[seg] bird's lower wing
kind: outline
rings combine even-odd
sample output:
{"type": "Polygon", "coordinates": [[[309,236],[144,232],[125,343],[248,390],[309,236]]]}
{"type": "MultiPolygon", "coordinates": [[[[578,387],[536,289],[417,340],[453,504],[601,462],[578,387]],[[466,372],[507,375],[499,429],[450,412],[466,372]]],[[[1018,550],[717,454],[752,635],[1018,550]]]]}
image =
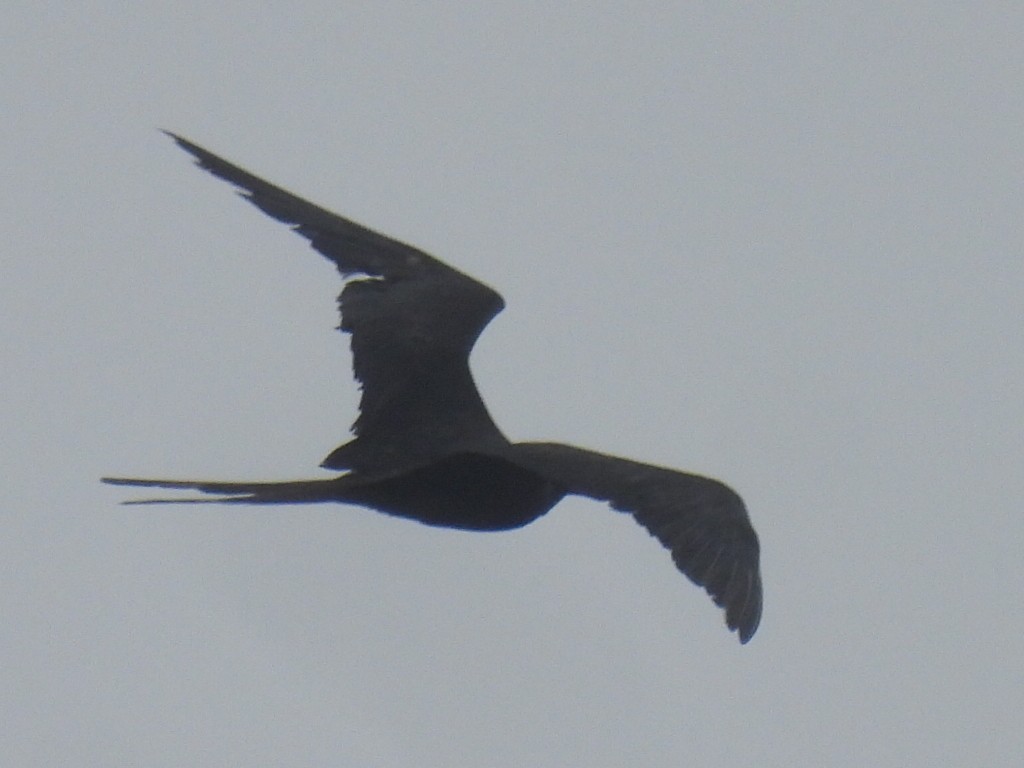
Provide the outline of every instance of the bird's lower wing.
{"type": "Polygon", "coordinates": [[[759,570],[759,542],[740,497],[729,487],[715,480],[565,445],[548,443],[517,443],[511,455],[514,461],[568,488],[569,492],[609,502],[613,508],[628,512],[669,550],[678,568],[694,583],[704,588],[718,606],[725,609],[727,627],[738,632],[741,642],[746,643],[758,628],[762,609],[762,588],[759,570]]]}

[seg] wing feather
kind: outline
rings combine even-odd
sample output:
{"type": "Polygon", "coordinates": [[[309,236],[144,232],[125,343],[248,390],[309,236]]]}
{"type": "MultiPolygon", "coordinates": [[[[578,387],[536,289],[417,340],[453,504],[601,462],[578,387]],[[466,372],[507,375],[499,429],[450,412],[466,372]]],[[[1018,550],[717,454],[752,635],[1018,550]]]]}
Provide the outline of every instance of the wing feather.
{"type": "Polygon", "coordinates": [[[344,278],[362,274],[367,277],[348,281],[339,298],[342,331],[351,334],[354,373],[362,388],[360,414],[353,426],[357,439],[338,448],[322,464],[330,469],[394,470],[398,463],[419,464],[464,448],[506,443],[481,399],[470,372],[468,358],[479,334],[505,304],[497,292],[416,248],[383,235],[318,206],[264,180],[184,138],[168,132],[178,145],[193,155],[200,167],[242,189],[240,194],[269,216],[288,224],[336,266],[344,278]]]}
{"type": "Polygon", "coordinates": [[[715,603],[724,610],[728,627],[738,632],[741,642],[746,643],[757,630],[762,610],[762,588],[759,570],[759,542],[740,497],[729,487],[713,479],[646,464],[570,446],[551,443],[517,443],[512,448],[511,459],[566,487],[569,492],[609,502],[613,508],[629,513],[669,550],[676,565],[691,581],[704,588],[715,603]]]}

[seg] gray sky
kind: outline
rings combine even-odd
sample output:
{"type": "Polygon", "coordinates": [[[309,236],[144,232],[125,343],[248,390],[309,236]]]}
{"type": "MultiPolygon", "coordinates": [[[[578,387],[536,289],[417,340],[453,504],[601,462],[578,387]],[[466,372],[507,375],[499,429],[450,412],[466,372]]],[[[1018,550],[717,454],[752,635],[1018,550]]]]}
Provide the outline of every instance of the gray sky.
{"type": "Polygon", "coordinates": [[[818,4],[638,4],[300,3],[57,4],[7,2],[0,30],[2,257],[0,568],[0,752],[11,765],[280,766],[869,766],[1023,764],[1024,570],[1023,226],[1024,12],[1009,3],[862,3],[827,12],[818,4]],[[766,604],[760,634],[741,648],[710,601],[676,572],[665,552],[630,519],[585,500],[566,501],[534,526],[488,536],[436,530],[349,507],[254,509],[118,507],[126,491],[98,485],[102,473],[266,479],[316,476],[319,459],[344,440],[358,400],[335,314],[336,273],[298,238],[242,203],[155,130],[168,127],[324,205],[424,248],[501,290],[509,305],[478,344],[473,369],[495,417],[512,439],[556,439],[721,477],[743,493],[762,541],[766,604]]]}

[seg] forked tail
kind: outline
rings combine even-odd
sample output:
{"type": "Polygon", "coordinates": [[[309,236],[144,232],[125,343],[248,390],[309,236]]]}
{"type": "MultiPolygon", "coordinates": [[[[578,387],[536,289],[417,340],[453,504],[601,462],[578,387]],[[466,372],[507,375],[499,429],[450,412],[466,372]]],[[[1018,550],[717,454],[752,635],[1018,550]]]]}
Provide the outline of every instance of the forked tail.
{"type": "Polygon", "coordinates": [[[312,503],[344,499],[343,489],[345,476],[331,479],[277,482],[235,482],[149,479],[105,477],[102,482],[113,485],[196,490],[213,496],[208,497],[160,498],[128,500],[122,504],[204,503],[281,504],[312,503]]]}

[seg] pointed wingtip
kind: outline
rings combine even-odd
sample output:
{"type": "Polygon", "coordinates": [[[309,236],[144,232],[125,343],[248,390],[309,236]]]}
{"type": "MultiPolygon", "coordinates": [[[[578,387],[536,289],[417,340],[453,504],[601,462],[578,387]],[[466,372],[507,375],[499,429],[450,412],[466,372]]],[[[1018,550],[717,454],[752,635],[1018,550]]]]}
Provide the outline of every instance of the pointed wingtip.
{"type": "Polygon", "coordinates": [[[737,632],[741,645],[749,642],[757,631],[760,623],[762,612],[762,597],[759,579],[757,584],[747,595],[743,602],[738,607],[737,614],[734,618],[732,609],[727,609],[727,623],[729,628],[737,632]]]}
{"type": "Polygon", "coordinates": [[[742,645],[747,644],[753,637],[757,630],[757,624],[755,623],[752,625],[745,625],[734,628],[738,635],[739,640],[742,645]]]}
{"type": "Polygon", "coordinates": [[[162,133],[170,138],[180,147],[192,155],[198,165],[205,168],[210,169],[211,163],[216,162],[222,163],[228,165],[225,161],[215,155],[207,150],[184,137],[171,131],[164,129],[159,129],[162,133]]]}
{"type": "Polygon", "coordinates": [[[184,137],[171,131],[161,128],[160,131],[175,142],[178,146],[187,151],[199,160],[201,159],[201,155],[206,154],[205,150],[184,137]]]}

